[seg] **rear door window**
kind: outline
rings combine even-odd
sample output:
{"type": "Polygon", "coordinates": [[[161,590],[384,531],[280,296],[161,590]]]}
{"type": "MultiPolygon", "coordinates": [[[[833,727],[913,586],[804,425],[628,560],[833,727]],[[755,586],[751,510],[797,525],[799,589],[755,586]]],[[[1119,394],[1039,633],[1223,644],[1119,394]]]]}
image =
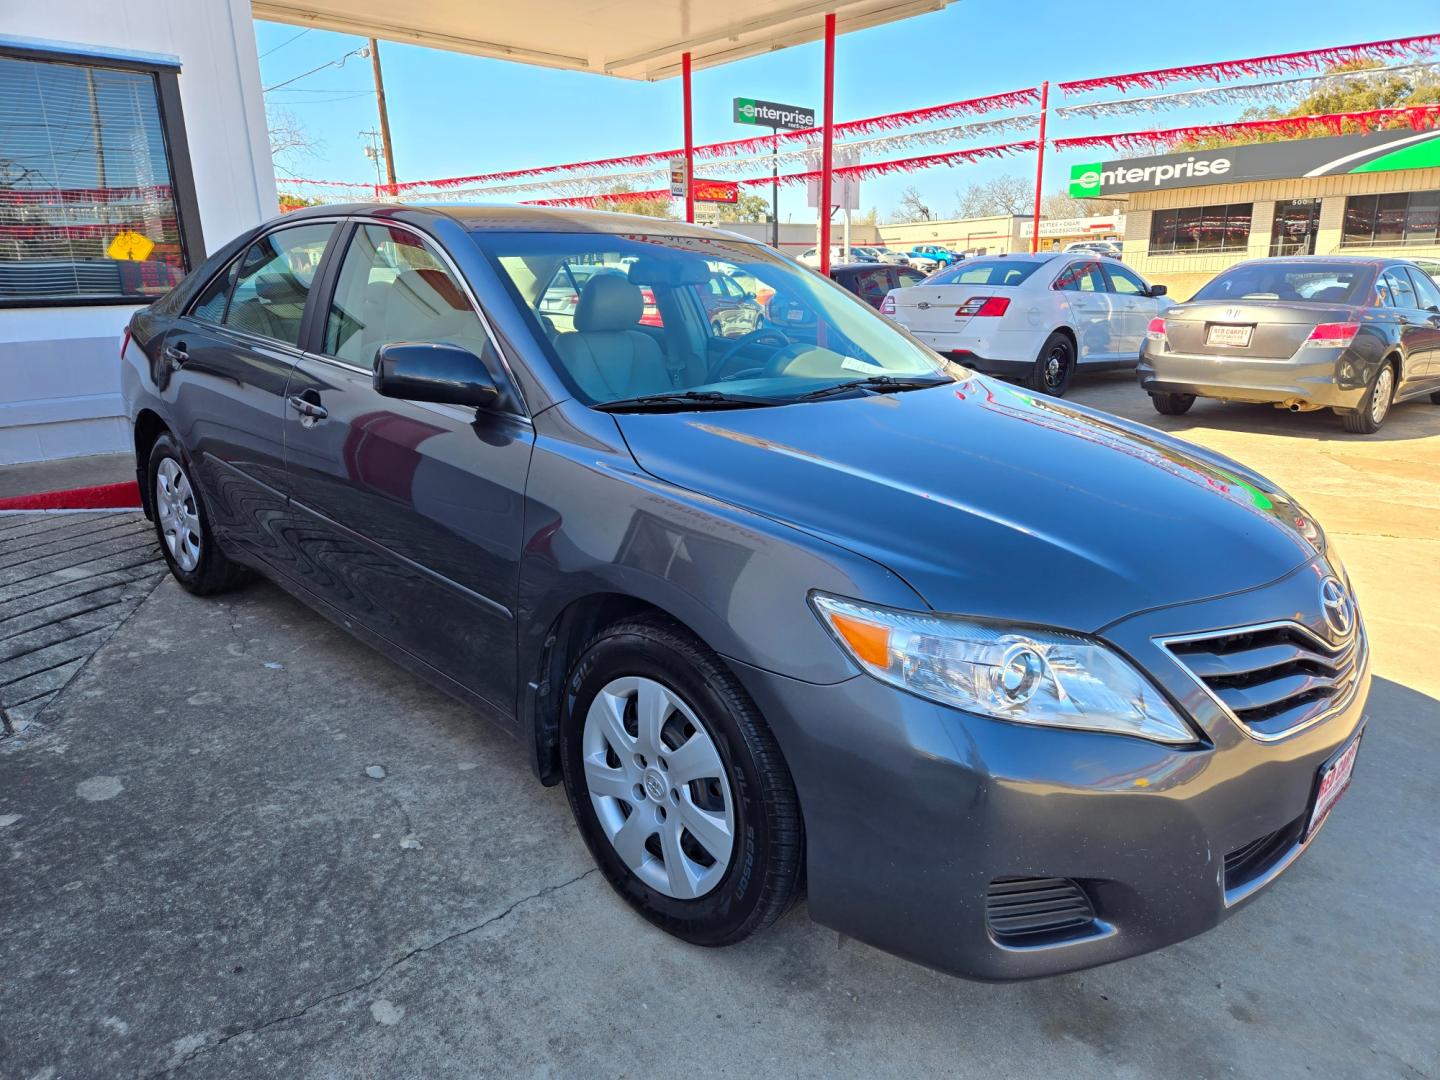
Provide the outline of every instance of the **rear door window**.
{"type": "Polygon", "coordinates": [[[1421,270],[1416,267],[1410,267],[1409,270],[1419,307],[1427,310],[1440,311],[1440,286],[1421,270]]]}
{"type": "Polygon", "coordinates": [[[1076,262],[1065,268],[1057,277],[1052,287],[1058,291],[1101,293],[1108,291],[1102,268],[1098,262],[1076,262]]]}
{"type": "Polygon", "coordinates": [[[1406,309],[1414,309],[1418,307],[1416,295],[1407,273],[1401,267],[1391,267],[1383,271],[1377,286],[1382,302],[1387,306],[1406,309]]]}
{"type": "Polygon", "coordinates": [[[263,236],[250,247],[238,264],[233,292],[223,316],[223,325],[292,346],[298,346],[304,311],[321,258],[335,228],[333,222],[284,228],[263,236]]]}

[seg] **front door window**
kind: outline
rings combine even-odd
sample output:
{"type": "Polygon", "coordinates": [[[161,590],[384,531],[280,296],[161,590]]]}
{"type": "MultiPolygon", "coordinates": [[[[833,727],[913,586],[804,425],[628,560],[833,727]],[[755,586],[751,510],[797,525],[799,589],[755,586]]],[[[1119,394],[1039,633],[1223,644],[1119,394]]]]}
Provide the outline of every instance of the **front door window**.
{"type": "Polygon", "coordinates": [[[1277,201],[1271,237],[1270,256],[1310,255],[1315,253],[1321,200],[1316,198],[1277,201]]]}

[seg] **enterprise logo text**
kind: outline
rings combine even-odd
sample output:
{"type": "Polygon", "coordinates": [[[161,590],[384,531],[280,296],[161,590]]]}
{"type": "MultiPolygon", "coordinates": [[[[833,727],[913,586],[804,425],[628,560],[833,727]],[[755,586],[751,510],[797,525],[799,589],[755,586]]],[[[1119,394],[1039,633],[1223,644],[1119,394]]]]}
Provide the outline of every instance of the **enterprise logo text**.
{"type": "Polygon", "coordinates": [[[1107,169],[1098,163],[1071,167],[1070,194],[1077,197],[1093,196],[1107,187],[1121,184],[1132,185],[1148,184],[1158,187],[1170,180],[1186,178],[1197,178],[1228,173],[1233,162],[1227,156],[1198,160],[1192,156],[1179,162],[1133,167],[1118,165],[1107,169]]]}

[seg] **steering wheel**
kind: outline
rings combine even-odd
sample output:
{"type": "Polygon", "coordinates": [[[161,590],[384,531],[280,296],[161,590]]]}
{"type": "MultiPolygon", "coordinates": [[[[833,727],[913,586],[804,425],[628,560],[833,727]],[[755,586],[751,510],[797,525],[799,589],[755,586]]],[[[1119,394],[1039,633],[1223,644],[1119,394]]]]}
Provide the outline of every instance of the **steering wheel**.
{"type": "MultiPolygon", "coordinates": [[[[779,348],[785,348],[793,343],[779,328],[768,326],[755,330],[736,338],[715,363],[713,370],[719,372],[742,350],[752,345],[759,343],[767,338],[777,342],[779,348]]],[[[761,371],[762,367],[742,371],[726,377],[727,381],[761,371]]]]}

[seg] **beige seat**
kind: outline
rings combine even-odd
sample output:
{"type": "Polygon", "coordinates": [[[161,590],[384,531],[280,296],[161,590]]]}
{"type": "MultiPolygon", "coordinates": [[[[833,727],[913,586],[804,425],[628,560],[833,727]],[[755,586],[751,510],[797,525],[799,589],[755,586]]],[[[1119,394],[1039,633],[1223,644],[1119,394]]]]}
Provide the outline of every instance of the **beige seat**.
{"type": "Polygon", "coordinates": [[[637,328],[645,306],[639,286],[616,274],[602,274],[592,277],[582,290],[574,315],[575,331],[559,334],[552,343],[560,360],[586,396],[601,401],[686,389],[706,381],[704,364],[690,356],[672,373],[656,340],[637,328]]]}

